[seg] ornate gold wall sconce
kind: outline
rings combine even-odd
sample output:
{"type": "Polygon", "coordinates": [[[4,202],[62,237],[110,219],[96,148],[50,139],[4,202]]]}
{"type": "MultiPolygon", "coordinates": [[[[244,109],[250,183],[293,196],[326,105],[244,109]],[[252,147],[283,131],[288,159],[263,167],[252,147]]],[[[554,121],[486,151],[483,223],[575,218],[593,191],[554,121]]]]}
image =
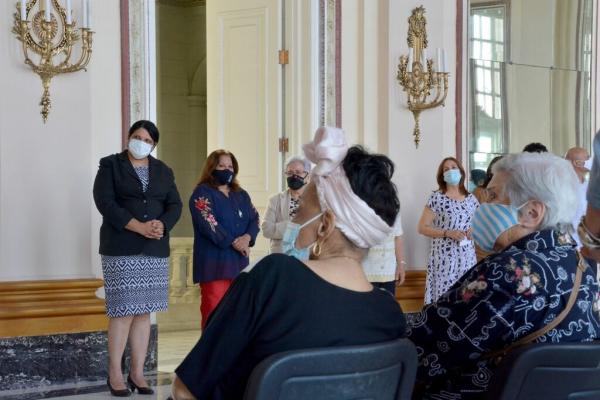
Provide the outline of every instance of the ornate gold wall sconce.
{"type": "Polygon", "coordinates": [[[427,59],[426,49],[428,44],[427,38],[425,12],[425,7],[421,6],[413,10],[408,20],[409,24],[407,39],[409,50],[408,56],[402,54],[398,67],[397,80],[408,96],[407,105],[409,110],[413,113],[415,124],[413,135],[417,149],[420,142],[420,133],[419,119],[422,111],[444,105],[448,90],[448,81],[449,75],[446,64],[446,55],[444,49],[437,49],[437,62],[435,66],[432,59],[427,59]],[[431,96],[433,91],[435,96],[431,96]]]}
{"type": "Polygon", "coordinates": [[[20,0],[17,4],[17,11],[14,15],[14,25],[12,31],[22,43],[25,64],[29,66],[42,79],[43,93],[40,103],[42,117],[45,124],[51,108],[51,102],[49,89],[51,80],[54,76],[61,74],[75,72],[86,68],[91,58],[93,33],[89,26],[90,15],[89,0],[82,0],[83,24],[80,30],[76,29],[76,24],[72,16],[71,0],[66,0],[66,9],[59,4],[59,0],[20,0]],[[81,39],[81,51],[78,59],[75,63],[71,62],[74,47],[81,39]],[[36,63],[29,56],[30,51],[40,56],[36,63]]]}

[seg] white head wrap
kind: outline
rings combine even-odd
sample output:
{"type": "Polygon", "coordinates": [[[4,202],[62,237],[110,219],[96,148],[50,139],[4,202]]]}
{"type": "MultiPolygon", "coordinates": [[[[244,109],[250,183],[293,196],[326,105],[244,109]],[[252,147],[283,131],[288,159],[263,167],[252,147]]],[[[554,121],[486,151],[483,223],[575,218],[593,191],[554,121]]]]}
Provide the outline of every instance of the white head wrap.
{"type": "Polygon", "coordinates": [[[330,127],[321,127],[316,132],[312,142],[304,145],[303,148],[306,158],[316,165],[312,172],[312,180],[315,182],[322,212],[330,209],[336,216],[336,225],[352,243],[361,248],[368,248],[380,244],[390,235],[392,228],[363,200],[353,192],[349,181],[341,164],[346,156],[349,147],[346,141],[344,131],[338,128],[330,127]]]}

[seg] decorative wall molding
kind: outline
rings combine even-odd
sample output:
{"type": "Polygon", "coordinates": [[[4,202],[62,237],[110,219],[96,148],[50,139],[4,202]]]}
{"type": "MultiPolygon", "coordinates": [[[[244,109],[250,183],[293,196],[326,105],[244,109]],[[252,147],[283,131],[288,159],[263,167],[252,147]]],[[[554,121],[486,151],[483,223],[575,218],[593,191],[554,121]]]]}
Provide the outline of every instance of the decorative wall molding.
{"type": "Polygon", "coordinates": [[[100,331],[107,330],[108,320],[105,314],[105,301],[95,296],[97,289],[103,286],[103,281],[99,279],[74,279],[67,280],[27,281],[5,282],[0,283],[0,337],[29,336],[100,331]]]}
{"type": "Polygon", "coordinates": [[[463,56],[464,50],[463,43],[467,43],[467,36],[465,35],[464,24],[464,0],[456,0],[456,52],[455,81],[455,88],[456,92],[455,97],[455,131],[456,135],[455,139],[456,153],[456,158],[461,161],[463,165],[467,165],[467,160],[463,158],[463,74],[465,73],[463,63],[463,56]]]}
{"type": "Polygon", "coordinates": [[[130,93],[130,121],[136,121],[146,117],[149,106],[147,103],[147,65],[147,45],[148,35],[146,19],[146,0],[129,0],[129,29],[130,93]]]}
{"type": "Polygon", "coordinates": [[[319,43],[319,54],[320,60],[319,65],[320,83],[319,81],[320,97],[320,110],[319,125],[341,126],[341,9],[341,0],[319,0],[319,28],[320,32],[319,43]]]}
{"type": "Polygon", "coordinates": [[[155,73],[156,69],[155,54],[156,50],[155,37],[155,2],[143,0],[121,0],[121,31],[122,65],[121,69],[122,95],[122,116],[123,126],[122,139],[123,149],[127,144],[127,131],[132,121],[136,121],[141,119],[156,120],[156,84],[155,73]]]}
{"type": "Polygon", "coordinates": [[[130,94],[130,89],[131,85],[130,78],[130,52],[129,29],[129,0],[121,0],[120,5],[120,15],[121,21],[120,25],[121,37],[121,112],[122,130],[121,135],[122,149],[126,148],[128,139],[128,130],[131,123],[130,114],[131,103],[130,94]]]}
{"type": "Polygon", "coordinates": [[[410,270],[406,272],[405,283],[396,290],[396,298],[405,313],[414,312],[419,312],[422,308],[424,304],[425,287],[426,279],[426,270],[410,270]]]}

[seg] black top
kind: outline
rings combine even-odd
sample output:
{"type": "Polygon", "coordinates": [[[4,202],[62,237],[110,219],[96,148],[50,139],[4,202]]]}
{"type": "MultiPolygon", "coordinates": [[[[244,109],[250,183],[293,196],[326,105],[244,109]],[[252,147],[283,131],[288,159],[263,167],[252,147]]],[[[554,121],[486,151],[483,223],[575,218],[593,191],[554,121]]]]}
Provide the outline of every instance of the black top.
{"type": "Polygon", "coordinates": [[[242,399],[248,379],[254,367],[268,356],[285,351],[308,348],[367,344],[388,341],[405,336],[406,320],[398,303],[388,292],[376,288],[369,292],[358,292],[336,286],[326,281],[297,259],[283,254],[273,254],[264,258],[249,272],[242,272],[235,280],[216,310],[212,313],[202,337],[177,369],[177,375],[197,398],[205,400],[242,399]]]}
{"type": "Polygon", "coordinates": [[[144,254],[149,256],[162,257],[169,257],[169,233],[181,215],[182,205],[175,183],[173,172],[168,166],[161,161],[149,156],[149,184],[144,193],[142,184],[129,159],[126,151],[100,159],[98,172],[94,183],[93,192],[95,203],[103,218],[103,223],[100,230],[100,254],[112,256],[120,256],[144,254]],[[165,225],[165,234],[160,240],[148,239],[137,233],[125,229],[126,224],[133,218],[143,222],[158,219],[165,225]]]}

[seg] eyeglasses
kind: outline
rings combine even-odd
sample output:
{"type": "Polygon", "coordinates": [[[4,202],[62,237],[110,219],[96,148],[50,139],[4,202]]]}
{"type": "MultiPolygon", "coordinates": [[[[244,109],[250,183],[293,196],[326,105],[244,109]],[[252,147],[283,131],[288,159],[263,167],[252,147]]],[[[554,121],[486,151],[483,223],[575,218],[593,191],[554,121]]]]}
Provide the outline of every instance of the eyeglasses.
{"type": "Polygon", "coordinates": [[[286,177],[290,177],[295,175],[304,178],[308,175],[308,172],[304,171],[294,170],[290,170],[292,171],[285,171],[284,173],[286,177]]]}

